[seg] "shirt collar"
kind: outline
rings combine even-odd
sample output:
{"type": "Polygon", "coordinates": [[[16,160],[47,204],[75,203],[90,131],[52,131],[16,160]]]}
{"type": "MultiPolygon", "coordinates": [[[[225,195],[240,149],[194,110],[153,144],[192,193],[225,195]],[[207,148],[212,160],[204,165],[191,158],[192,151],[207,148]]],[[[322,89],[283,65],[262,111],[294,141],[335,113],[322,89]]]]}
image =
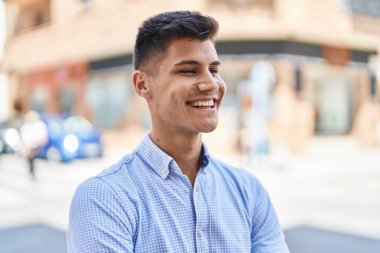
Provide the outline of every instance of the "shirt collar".
{"type": "MultiPolygon", "coordinates": [[[[170,164],[175,160],[159,148],[151,139],[148,132],[142,140],[140,144],[136,149],[137,153],[141,155],[142,159],[147,163],[148,163],[151,168],[164,179],[166,179],[170,172],[170,164]]],[[[200,170],[204,171],[204,169],[209,163],[209,153],[207,148],[203,143],[200,158],[200,170]]]]}
{"type": "Polygon", "coordinates": [[[147,133],[141,142],[137,149],[137,153],[139,153],[144,161],[149,164],[150,167],[164,179],[166,179],[169,174],[169,165],[172,160],[173,162],[173,158],[171,157],[163,151],[155,144],[153,142],[150,137],[148,133],[147,133]]]}
{"type": "Polygon", "coordinates": [[[202,144],[202,147],[200,157],[200,169],[202,170],[207,167],[207,166],[209,163],[209,153],[207,148],[205,144],[202,144]]]}

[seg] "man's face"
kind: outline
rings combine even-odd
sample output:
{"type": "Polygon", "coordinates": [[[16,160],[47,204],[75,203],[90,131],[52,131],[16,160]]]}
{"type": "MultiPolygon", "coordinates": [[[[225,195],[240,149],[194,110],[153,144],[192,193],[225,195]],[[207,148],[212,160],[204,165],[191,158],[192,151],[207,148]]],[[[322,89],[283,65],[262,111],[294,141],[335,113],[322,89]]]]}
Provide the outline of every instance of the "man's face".
{"type": "Polygon", "coordinates": [[[217,113],[220,106],[226,90],[225,84],[219,74],[220,63],[214,46],[211,40],[206,40],[202,41],[194,39],[185,38],[172,41],[165,56],[159,61],[159,65],[150,67],[150,75],[148,75],[148,89],[150,89],[150,98],[148,98],[148,102],[152,116],[153,129],[159,130],[165,128],[175,132],[193,133],[208,132],[212,131],[216,128],[218,116],[217,113]]]}

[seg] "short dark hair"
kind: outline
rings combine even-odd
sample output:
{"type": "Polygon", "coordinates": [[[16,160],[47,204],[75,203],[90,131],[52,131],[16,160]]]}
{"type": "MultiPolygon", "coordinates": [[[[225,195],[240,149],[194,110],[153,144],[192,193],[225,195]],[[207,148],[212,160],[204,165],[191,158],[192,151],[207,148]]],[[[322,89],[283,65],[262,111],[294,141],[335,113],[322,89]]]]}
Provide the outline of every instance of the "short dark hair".
{"type": "Polygon", "coordinates": [[[158,56],[161,54],[165,54],[171,42],[175,39],[187,38],[203,40],[210,39],[214,41],[214,38],[219,28],[218,22],[213,18],[209,16],[205,16],[198,12],[186,11],[177,11],[173,12],[165,12],[151,17],[143,22],[143,23],[139,28],[135,44],[133,62],[134,60],[134,68],[137,70],[147,62],[147,60],[158,56]]]}

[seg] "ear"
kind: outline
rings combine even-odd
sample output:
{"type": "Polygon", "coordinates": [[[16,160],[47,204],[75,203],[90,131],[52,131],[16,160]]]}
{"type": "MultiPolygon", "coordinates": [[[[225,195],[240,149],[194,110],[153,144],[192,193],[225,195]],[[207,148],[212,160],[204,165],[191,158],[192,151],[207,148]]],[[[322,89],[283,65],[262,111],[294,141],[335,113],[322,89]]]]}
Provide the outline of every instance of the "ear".
{"type": "Polygon", "coordinates": [[[148,84],[148,76],[145,72],[138,70],[137,70],[133,72],[133,81],[134,87],[137,93],[142,97],[146,99],[151,98],[151,93],[148,84]]]}

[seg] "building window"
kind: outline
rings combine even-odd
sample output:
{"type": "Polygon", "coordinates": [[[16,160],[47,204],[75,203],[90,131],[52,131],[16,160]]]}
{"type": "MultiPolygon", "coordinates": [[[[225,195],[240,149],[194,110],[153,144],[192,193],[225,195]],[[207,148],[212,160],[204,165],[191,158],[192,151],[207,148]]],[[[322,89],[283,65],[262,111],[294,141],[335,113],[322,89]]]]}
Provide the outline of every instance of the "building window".
{"type": "Polygon", "coordinates": [[[343,2],[346,10],[351,13],[352,25],[354,30],[357,31],[373,34],[380,35],[380,0],[344,0],[343,2]]]}
{"type": "Polygon", "coordinates": [[[93,2],[92,0],[80,0],[80,1],[82,4],[83,11],[87,11],[87,10],[91,9],[93,2]]]}
{"type": "Polygon", "coordinates": [[[48,99],[48,90],[44,87],[41,87],[34,89],[31,94],[31,109],[38,112],[39,113],[44,113],[45,111],[45,106],[48,99]]]}
{"type": "Polygon", "coordinates": [[[51,0],[42,0],[27,4],[20,4],[18,7],[18,14],[16,20],[15,32],[17,33],[29,30],[49,23],[51,18],[50,5],[51,0]]]}
{"type": "Polygon", "coordinates": [[[59,111],[61,112],[68,113],[72,113],[74,108],[75,100],[75,91],[73,86],[67,86],[61,88],[59,94],[58,93],[59,99],[59,111]]]}
{"type": "Polygon", "coordinates": [[[112,72],[114,73],[101,75],[102,74],[92,76],[86,90],[86,102],[89,106],[93,114],[93,119],[96,126],[102,128],[109,128],[122,127],[127,115],[128,104],[130,99],[128,79],[124,72],[112,72]]]}
{"type": "Polygon", "coordinates": [[[347,9],[354,14],[357,14],[367,16],[380,18],[380,1],[378,0],[345,0],[344,3],[347,9]]]}

